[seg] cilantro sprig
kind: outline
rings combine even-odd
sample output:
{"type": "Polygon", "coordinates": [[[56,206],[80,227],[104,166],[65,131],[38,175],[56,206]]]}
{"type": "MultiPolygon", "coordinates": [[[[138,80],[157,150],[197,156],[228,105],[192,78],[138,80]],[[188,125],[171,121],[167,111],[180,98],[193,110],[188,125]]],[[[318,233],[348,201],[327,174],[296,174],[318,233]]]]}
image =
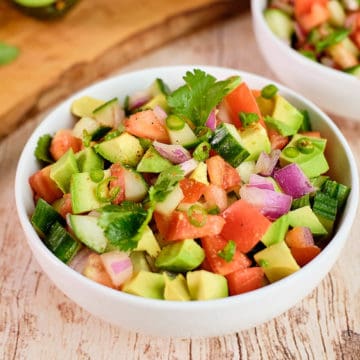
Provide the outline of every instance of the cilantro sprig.
{"type": "Polygon", "coordinates": [[[194,69],[193,72],[188,71],[184,77],[185,84],[177,89],[170,95],[167,98],[168,103],[174,113],[180,115],[187,117],[195,126],[203,126],[213,108],[219,104],[223,98],[237,86],[240,84],[241,80],[239,76],[234,76],[222,81],[217,81],[215,77],[199,69],[194,69]]]}

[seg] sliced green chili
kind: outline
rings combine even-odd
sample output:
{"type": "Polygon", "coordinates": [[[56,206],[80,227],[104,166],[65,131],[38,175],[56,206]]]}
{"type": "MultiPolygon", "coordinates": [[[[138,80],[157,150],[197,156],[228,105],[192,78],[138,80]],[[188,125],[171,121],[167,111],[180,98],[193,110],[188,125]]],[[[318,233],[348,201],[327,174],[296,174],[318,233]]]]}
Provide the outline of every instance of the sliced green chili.
{"type": "Polygon", "coordinates": [[[188,217],[191,224],[197,227],[201,227],[205,225],[207,221],[207,214],[208,216],[206,209],[200,205],[196,204],[195,204],[190,207],[189,208],[187,212],[188,217]]]}

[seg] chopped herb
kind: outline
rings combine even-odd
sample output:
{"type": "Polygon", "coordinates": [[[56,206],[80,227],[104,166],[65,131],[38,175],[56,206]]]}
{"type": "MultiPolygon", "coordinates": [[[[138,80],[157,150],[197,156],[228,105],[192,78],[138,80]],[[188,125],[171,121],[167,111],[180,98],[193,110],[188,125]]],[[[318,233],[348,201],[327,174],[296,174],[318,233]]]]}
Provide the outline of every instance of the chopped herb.
{"type": "Polygon", "coordinates": [[[188,71],[184,77],[185,82],[186,84],[180,87],[167,97],[168,103],[174,113],[187,117],[196,126],[203,126],[213,108],[219,104],[223,98],[237,86],[240,82],[240,77],[235,76],[223,81],[216,81],[216,78],[199,69],[194,69],[193,73],[188,71]]]}
{"type": "Polygon", "coordinates": [[[349,29],[338,29],[333,32],[327,36],[323,39],[318,41],[315,46],[317,51],[320,52],[324,50],[330,46],[334,45],[340,42],[344,39],[349,35],[350,31],[349,29]]]}
{"type": "Polygon", "coordinates": [[[91,143],[92,137],[92,136],[85,128],[82,133],[82,139],[84,146],[85,147],[89,147],[91,143]]]}
{"type": "Polygon", "coordinates": [[[205,161],[209,156],[211,148],[211,146],[208,142],[204,141],[205,142],[201,142],[195,149],[193,153],[193,158],[198,161],[205,161]]]}
{"type": "Polygon", "coordinates": [[[38,139],[34,154],[37,160],[42,161],[46,163],[53,163],[54,161],[51,156],[50,151],[49,151],[52,139],[52,136],[48,134],[45,134],[38,139]]]}
{"type": "Polygon", "coordinates": [[[19,54],[19,50],[17,47],[1,42],[0,43],[0,65],[4,65],[10,63],[15,60],[18,56],[19,54]]]}
{"type": "Polygon", "coordinates": [[[190,206],[187,212],[188,217],[191,224],[197,227],[201,227],[205,225],[207,221],[207,212],[205,208],[198,204],[193,204],[195,205],[190,206]]]}
{"type": "Polygon", "coordinates": [[[270,99],[274,97],[277,93],[278,92],[278,88],[273,84],[270,84],[266,86],[261,90],[261,95],[263,98],[270,99]]]}
{"type": "Polygon", "coordinates": [[[239,117],[243,126],[244,127],[248,127],[255,123],[259,122],[259,118],[258,114],[254,113],[250,113],[240,112],[239,115],[239,117]]]}
{"type": "Polygon", "coordinates": [[[218,252],[218,256],[222,258],[227,262],[231,262],[232,261],[235,254],[236,248],[236,244],[233,240],[229,240],[228,242],[221,251],[218,252]]]}
{"type": "Polygon", "coordinates": [[[109,188],[109,184],[112,180],[116,180],[116,177],[112,176],[106,178],[99,182],[96,188],[96,197],[99,201],[104,202],[110,202],[114,199],[115,199],[118,194],[120,191],[120,187],[114,187],[110,189],[109,188]]]}

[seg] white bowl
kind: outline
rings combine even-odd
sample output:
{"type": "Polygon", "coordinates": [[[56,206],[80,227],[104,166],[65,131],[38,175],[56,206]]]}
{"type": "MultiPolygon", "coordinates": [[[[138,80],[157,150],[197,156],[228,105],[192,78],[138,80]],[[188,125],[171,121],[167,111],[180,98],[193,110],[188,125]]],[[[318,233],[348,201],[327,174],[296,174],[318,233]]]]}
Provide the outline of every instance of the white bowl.
{"type": "MultiPolygon", "coordinates": [[[[180,85],[185,72],[199,66],[180,66],[156,68],[121,75],[94,85],[76,94],[57,107],[36,129],[25,146],[19,161],[16,174],[15,191],[17,211],[30,248],[43,270],[59,289],[75,302],[96,316],[126,329],[160,336],[215,336],[234,332],[250,328],[273,318],[289,309],[311,292],[328,272],[336,260],[348,236],[355,216],[358,200],[358,176],[354,158],[348,145],[340,131],[329,118],[315,106],[301,96],[282,86],[277,84],[282,94],[297,106],[308,109],[314,128],[319,130],[328,140],[328,155],[333,178],[352,187],[351,193],[341,218],[335,235],[329,244],[314,260],[297,272],[280,281],[249,293],[217,300],[186,302],[176,302],[141,298],[105,287],[88,279],[60,261],[48,250],[36,233],[29,220],[34,208],[32,193],[28,183],[28,177],[38,169],[38,165],[33,155],[37,140],[41,134],[52,133],[61,128],[71,127],[74,121],[69,111],[72,100],[82,95],[88,95],[105,99],[117,96],[121,99],[135,91],[146,88],[155,78],[160,77],[173,88],[180,85]]],[[[200,66],[207,72],[212,74],[219,79],[238,74],[253,88],[261,88],[271,81],[255,75],[231,69],[200,66]]]]}
{"type": "Polygon", "coordinates": [[[331,113],[360,122],[360,79],[346,73],[325,66],[311,60],[300,54],[274,35],[268,26],[263,15],[267,2],[266,0],[251,0],[251,6],[253,27],[258,46],[262,54],[270,68],[283,83],[315,102],[317,105],[331,113]]]}

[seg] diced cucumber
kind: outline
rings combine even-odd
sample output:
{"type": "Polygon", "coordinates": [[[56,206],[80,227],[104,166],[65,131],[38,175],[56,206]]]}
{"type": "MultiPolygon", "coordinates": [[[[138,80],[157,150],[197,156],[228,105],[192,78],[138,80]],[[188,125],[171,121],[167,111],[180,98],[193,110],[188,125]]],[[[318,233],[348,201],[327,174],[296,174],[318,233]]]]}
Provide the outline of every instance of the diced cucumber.
{"type": "Polygon", "coordinates": [[[332,198],[330,195],[318,191],[315,195],[312,209],[329,234],[331,234],[334,224],[336,218],[337,210],[337,200],[332,198]]]}
{"type": "Polygon", "coordinates": [[[294,24],[289,15],[279,9],[272,8],[264,10],[264,16],[267,23],[272,32],[278,37],[286,42],[290,43],[292,35],[294,31],[294,24]]]}
{"type": "Polygon", "coordinates": [[[103,229],[97,224],[98,218],[94,216],[86,215],[76,215],[70,214],[69,219],[72,229],[76,237],[84,244],[91,249],[99,253],[103,253],[106,249],[108,241],[104,234],[103,229]]]}
{"type": "Polygon", "coordinates": [[[99,124],[107,127],[111,127],[111,128],[115,127],[118,123],[121,117],[121,108],[117,98],[114,98],[101,105],[93,111],[93,116],[99,124]]]}
{"type": "Polygon", "coordinates": [[[100,143],[95,146],[95,151],[107,160],[113,163],[121,163],[124,165],[135,167],[138,163],[143,155],[144,151],[141,145],[139,140],[134,136],[125,132],[121,134],[121,135],[109,140],[104,141],[100,143]]]}
{"type": "Polygon", "coordinates": [[[156,211],[164,215],[170,215],[175,209],[184,197],[184,195],[179,184],[177,184],[173,190],[169,193],[163,201],[159,202],[156,203],[155,208],[156,211]]]}
{"type": "Polygon", "coordinates": [[[91,136],[98,131],[101,126],[96,120],[90,117],[83,117],[77,121],[72,131],[73,135],[78,138],[82,139],[84,134],[84,131],[91,136]]]}
{"type": "Polygon", "coordinates": [[[243,161],[236,169],[240,175],[240,177],[243,183],[248,183],[251,175],[252,174],[256,173],[256,165],[255,161],[243,161]]]}
{"type": "Polygon", "coordinates": [[[135,202],[143,200],[147,194],[148,189],[148,185],[140,173],[132,169],[126,168],[124,172],[125,194],[125,199],[131,201],[135,201],[135,202]]]}
{"type": "Polygon", "coordinates": [[[336,199],[338,204],[338,208],[341,209],[344,205],[350,192],[350,187],[347,186],[339,183],[333,180],[327,179],[324,183],[321,188],[321,191],[328,195],[334,199],[336,199]]]}
{"type": "Polygon", "coordinates": [[[215,132],[211,142],[212,147],[228,162],[234,167],[238,167],[240,163],[247,159],[250,154],[243,144],[242,138],[234,125],[229,123],[221,123],[215,130],[215,132]]]}
{"type": "Polygon", "coordinates": [[[184,127],[178,130],[174,130],[167,128],[171,144],[175,144],[184,146],[185,147],[192,147],[196,146],[199,140],[198,139],[194,132],[186,122],[185,121],[184,127]]]}
{"type": "Polygon", "coordinates": [[[92,147],[88,147],[75,154],[80,172],[87,172],[98,169],[103,169],[104,167],[104,162],[102,158],[98,155],[92,147]]]}
{"type": "Polygon", "coordinates": [[[94,110],[105,103],[105,101],[90,97],[91,96],[84,96],[75,100],[74,100],[71,106],[71,111],[73,115],[80,117],[91,117],[92,115],[94,110]]]}
{"type": "Polygon", "coordinates": [[[35,149],[34,154],[37,160],[48,163],[53,163],[54,161],[49,151],[52,139],[52,136],[49,134],[45,134],[40,137],[37,142],[37,145],[35,149]]]}

